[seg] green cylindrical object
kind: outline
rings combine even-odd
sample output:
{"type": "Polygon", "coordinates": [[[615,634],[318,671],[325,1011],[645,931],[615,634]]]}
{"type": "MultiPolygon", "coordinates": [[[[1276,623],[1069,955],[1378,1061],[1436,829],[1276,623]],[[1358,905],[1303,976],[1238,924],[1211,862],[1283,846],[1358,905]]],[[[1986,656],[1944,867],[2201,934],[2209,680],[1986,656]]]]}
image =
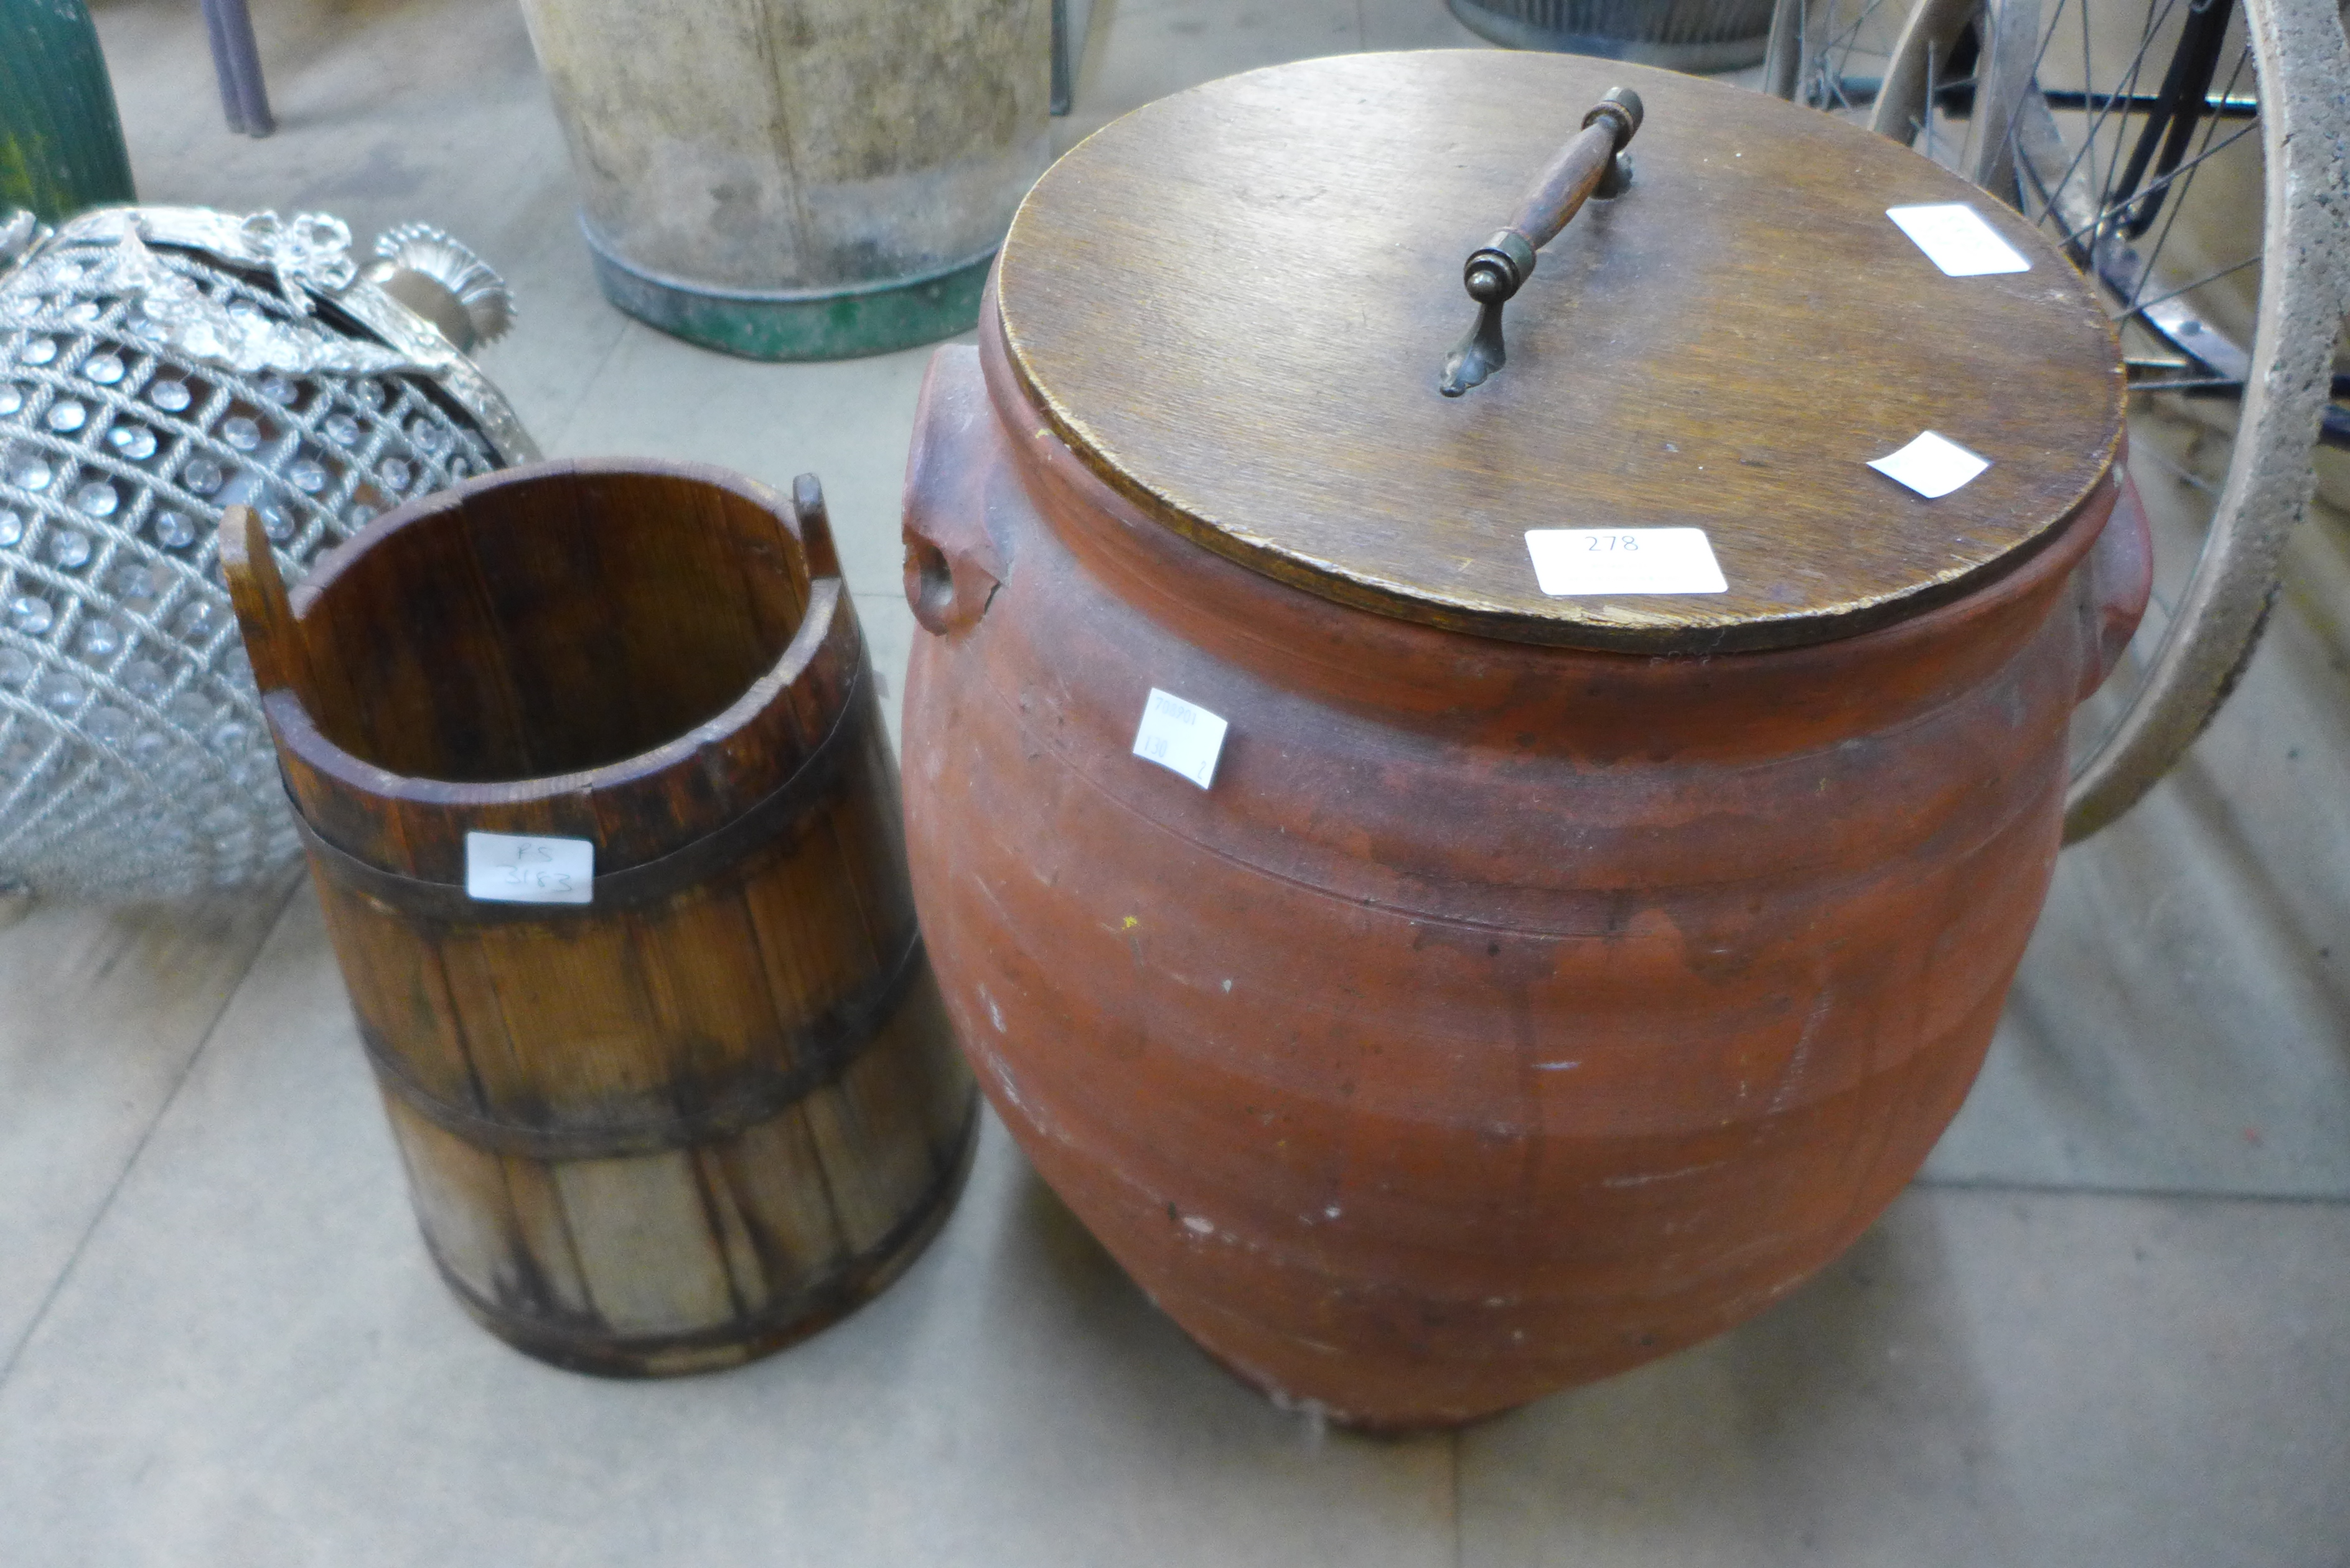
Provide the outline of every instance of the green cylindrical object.
{"type": "Polygon", "coordinates": [[[524,0],[524,9],[580,185],[582,225],[604,293],[619,308],[704,347],[764,359],[830,359],[905,348],[971,329],[989,265],[1022,198],[1050,161],[1050,8],[1039,0],[524,0]]]}
{"type": "Polygon", "coordinates": [[[92,19],[83,0],[0,0],[0,213],[16,207],[30,208],[43,222],[54,223],[93,206],[136,201],[131,174],[109,77],[92,19]]]}

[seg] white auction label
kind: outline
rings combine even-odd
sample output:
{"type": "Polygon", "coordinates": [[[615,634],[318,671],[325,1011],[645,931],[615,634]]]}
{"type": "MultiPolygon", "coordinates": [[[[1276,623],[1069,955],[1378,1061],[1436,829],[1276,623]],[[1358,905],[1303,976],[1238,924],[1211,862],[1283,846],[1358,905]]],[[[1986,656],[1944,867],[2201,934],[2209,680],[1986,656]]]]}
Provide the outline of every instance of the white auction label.
{"type": "Polygon", "coordinates": [[[592,900],[594,846],[590,841],[469,832],[466,836],[467,894],[475,900],[543,904],[589,904],[592,900]]]}
{"type": "Polygon", "coordinates": [[[1165,766],[1206,789],[1211,784],[1228,726],[1224,718],[1155,687],[1149,692],[1132,749],[1134,754],[1165,766]]]}
{"type": "Polygon", "coordinates": [[[2030,271],[2030,262],[1995,231],[1983,216],[1966,202],[1890,207],[1886,213],[1948,276],[1967,276],[2030,271]]]}
{"type": "Polygon", "coordinates": [[[1869,462],[1868,465],[1929,499],[1939,498],[1966,484],[1991,466],[1990,462],[1929,430],[1897,452],[1869,462]]]}
{"type": "Polygon", "coordinates": [[[1728,587],[1704,530],[1689,527],[1668,528],[1528,530],[1524,535],[1541,591],[1551,597],[1723,593],[1728,587]]]}

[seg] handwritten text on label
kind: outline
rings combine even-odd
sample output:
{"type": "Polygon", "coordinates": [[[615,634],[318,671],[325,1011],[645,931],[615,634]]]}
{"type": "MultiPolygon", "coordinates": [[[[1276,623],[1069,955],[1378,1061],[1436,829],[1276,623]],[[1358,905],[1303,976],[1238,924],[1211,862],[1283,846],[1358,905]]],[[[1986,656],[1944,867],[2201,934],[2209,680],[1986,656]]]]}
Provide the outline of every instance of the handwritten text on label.
{"type": "Polygon", "coordinates": [[[1211,784],[1227,728],[1227,721],[1214,713],[1154,687],[1149,692],[1132,749],[1134,754],[1165,766],[1205,789],[1211,784]]]}
{"type": "Polygon", "coordinates": [[[471,832],[466,836],[467,894],[475,900],[540,904],[589,904],[592,900],[594,845],[588,841],[566,838],[546,838],[471,832]]]}
{"type": "Polygon", "coordinates": [[[1681,527],[1603,530],[1583,529],[1529,530],[1524,535],[1541,592],[1551,597],[1721,593],[1728,587],[1703,529],[1681,527]]]}

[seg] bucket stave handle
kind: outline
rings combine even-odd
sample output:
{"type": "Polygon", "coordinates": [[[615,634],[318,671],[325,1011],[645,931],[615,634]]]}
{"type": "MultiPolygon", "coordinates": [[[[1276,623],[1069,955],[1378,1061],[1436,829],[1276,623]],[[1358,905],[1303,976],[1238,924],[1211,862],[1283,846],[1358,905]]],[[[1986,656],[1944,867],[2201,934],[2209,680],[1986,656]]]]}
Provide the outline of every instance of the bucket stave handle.
{"type": "Polygon", "coordinates": [[[313,647],[292,607],[289,592],[259,514],[246,505],[226,508],[219,539],[219,558],[258,691],[265,700],[273,692],[286,691],[305,711],[320,717],[347,713],[355,705],[330,647],[313,647]]]}

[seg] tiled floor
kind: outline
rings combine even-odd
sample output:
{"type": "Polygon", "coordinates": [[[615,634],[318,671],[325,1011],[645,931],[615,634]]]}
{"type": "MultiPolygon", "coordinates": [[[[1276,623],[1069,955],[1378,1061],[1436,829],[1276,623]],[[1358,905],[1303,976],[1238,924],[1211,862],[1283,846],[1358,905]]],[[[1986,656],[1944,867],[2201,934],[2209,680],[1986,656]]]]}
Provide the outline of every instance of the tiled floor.
{"type": "MultiPolygon", "coordinates": [[[[1315,1431],[1232,1385],[1152,1312],[989,1126],[974,1181],[941,1240],[881,1301],[798,1349],[743,1371],[662,1385],[611,1385],[549,1371],[491,1342],[461,1315],[427,1265],[308,893],[191,909],[109,912],[43,906],[0,936],[0,1565],[851,1563],[1850,1564],[2350,1564],[2350,937],[2348,553],[2338,518],[2303,532],[2285,610],[2238,700],[2183,772],[2115,834],[2067,857],[1990,1071],[1921,1184],[1843,1261],[1765,1318],[1710,1345],[1451,1438],[1381,1443],[1315,1431]]],[[[568,174],[516,10],[504,0],[265,0],[255,8],[283,130],[256,143],[221,130],[199,18],[183,0],[99,0],[141,192],[152,201],[338,210],[362,234],[412,217],[445,223],[506,271],[525,324],[484,359],[550,453],[631,452],[714,460],[777,483],[814,468],[828,486],[859,611],[895,691],[914,629],[897,593],[896,496],[922,352],[826,366],[756,366],[690,349],[610,313],[597,296],[569,215],[568,174]]],[[[1062,146],[1127,107],[1225,71],[1328,50],[1473,43],[1431,0],[1098,0],[1075,115],[1056,130],[1062,146]]]]}

